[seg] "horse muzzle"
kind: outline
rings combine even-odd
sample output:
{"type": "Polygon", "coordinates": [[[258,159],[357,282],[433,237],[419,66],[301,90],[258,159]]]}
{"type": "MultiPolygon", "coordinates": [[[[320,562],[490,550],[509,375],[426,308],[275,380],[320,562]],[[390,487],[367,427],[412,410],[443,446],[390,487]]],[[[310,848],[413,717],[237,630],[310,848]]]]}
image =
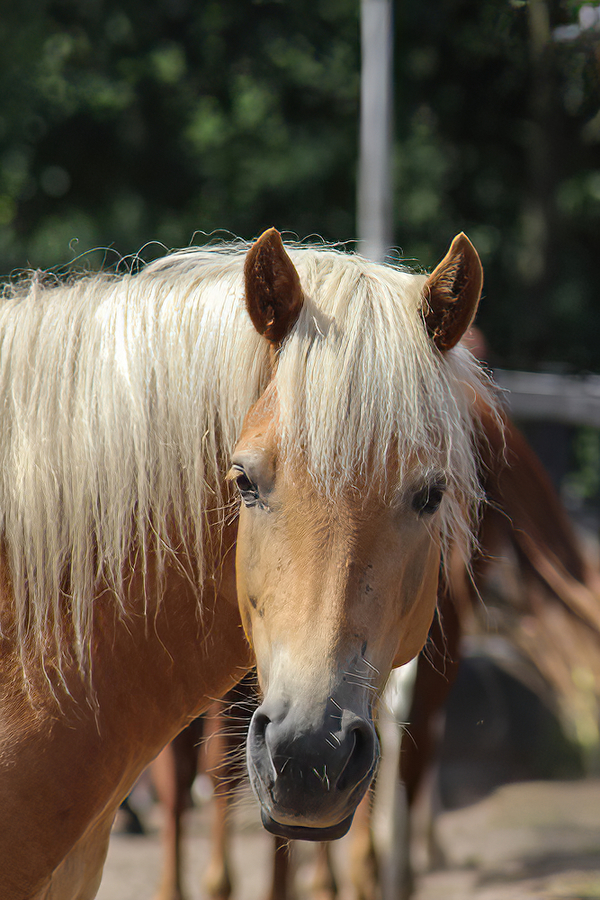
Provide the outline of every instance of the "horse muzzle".
{"type": "Polygon", "coordinates": [[[357,806],[369,787],[379,759],[379,744],[372,719],[346,709],[330,697],[319,719],[315,722],[315,712],[312,708],[308,717],[302,710],[282,700],[266,700],[255,712],[250,725],[247,744],[247,764],[251,783],[262,809],[262,823],[268,831],[284,838],[316,841],[333,840],[343,836],[349,829],[357,806]]]}

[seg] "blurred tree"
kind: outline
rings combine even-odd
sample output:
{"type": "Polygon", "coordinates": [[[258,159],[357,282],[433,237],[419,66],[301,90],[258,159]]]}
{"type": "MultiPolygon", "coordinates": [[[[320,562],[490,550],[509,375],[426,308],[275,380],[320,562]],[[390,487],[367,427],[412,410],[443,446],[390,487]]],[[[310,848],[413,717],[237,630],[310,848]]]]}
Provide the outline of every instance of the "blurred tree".
{"type": "Polygon", "coordinates": [[[557,41],[556,27],[569,25],[573,31],[582,2],[552,0],[424,0],[399,4],[400,25],[397,82],[396,203],[398,240],[403,249],[430,266],[441,256],[450,234],[461,227],[471,236],[481,253],[486,271],[485,300],[478,319],[503,364],[529,368],[556,364],[579,370],[600,368],[600,304],[597,300],[596,256],[600,195],[600,99],[597,62],[600,34],[597,28],[569,41],[557,41]]]}
{"type": "Polygon", "coordinates": [[[15,265],[48,265],[64,259],[74,239],[78,248],[108,245],[125,254],[151,238],[171,246],[187,245],[195,232],[226,228],[247,238],[273,223],[304,235],[317,228],[326,239],[354,237],[354,179],[358,85],[358,13],[347,0],[326,0],[313,10],[302,4],[240,0],[157,0],[149,4],[134,0],[30,0],[15,5],[3,0],[0,27],[8,53],[0,57],[0,226],[0,258],[4,271],[15,265]]]}
{"type": "MultiPolygon", "coordinates": [[[[7,275],[14,267],[58,265],[93,247],[111,247],[116,252],[87,257],[91,265],[135,252],[149,240],[179,247],[221,228],[249,239],[271,223],[303,238],[315,232],[330,241],[355,238],[355,191],[359,91],[358,0],[195,0],[0,0],[0,267],[7,275]]],[[[583,28],[578,18],[584,4],[574,0],[396,0],[395,239],[404,257],[430,267],[440,258],[454,232],[464,228],[480,250],[486,270],[486,299],[479,319],[502,363],[526,368],[560,363],[576,370],[600,369],[600,304],[596,299],[600,186],[599,23],[583,28]]],[[[145,259],[162,251],[151,244],[142,251],[145,259]]]]}

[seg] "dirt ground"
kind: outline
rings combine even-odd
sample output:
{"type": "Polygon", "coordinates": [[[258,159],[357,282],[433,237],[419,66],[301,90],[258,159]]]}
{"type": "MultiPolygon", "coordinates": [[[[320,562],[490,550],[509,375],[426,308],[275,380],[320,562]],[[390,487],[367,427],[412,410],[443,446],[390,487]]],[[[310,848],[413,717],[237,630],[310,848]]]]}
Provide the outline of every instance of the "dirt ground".
{"type": "MultiPolygon", "coordinates": [[[[414,900],[592,900],[600,900],[600,779],[566,782],[530,782],[503,786],[481,801],[463,809],[442,813],[435,821],[435,839],[444,867],[419,875],[414,900]]],[[[98,900],[152,900],[158,881],[161,862],[160,831],[160,811],[149,803],[143,811],[149,834],[138,838],[114,832],[98,900]]],[[[234,818],[233,867],[236,882],[234,900],[266,900],[272,853],[271,839],[260,827],[254,802],[250,797],[241,800],[234,818]]],[[[203,899],[202,876],[209,856],[210,808],[209,802],[188,813],[185,869],[188,900],[203,899]]],[[[297,897],[301,900],[309,897],[314,847],[299,843],[295,847],[297,897]]],[[[348,867],[349,841],[347,837],[335,845],[335,861],[341,885],[342,900],[350,900],[351,895],[345,877],[348,867]]],[[[423,841],[417,841],[416,856],[423,861],[423,841]]]]}

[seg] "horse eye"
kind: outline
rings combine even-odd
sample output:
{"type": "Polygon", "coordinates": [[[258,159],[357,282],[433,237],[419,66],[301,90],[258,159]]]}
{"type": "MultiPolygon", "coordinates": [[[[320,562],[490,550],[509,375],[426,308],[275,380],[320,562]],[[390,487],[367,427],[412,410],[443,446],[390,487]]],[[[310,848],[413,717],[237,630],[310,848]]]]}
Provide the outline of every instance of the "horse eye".
{"type": "Polygon", "coordinates": [[[430,515],[436,512],[440,507],[446,488],[446,484],[440,480],[431,484],[426,485],[414,495],[412,502],[413,509],[420,515],[430,515]]]}
{"type": "Polygon", "coordinates": [[[257,504],[259,500],[259,491],[257,485],[251,480],[243,469],[234,466],[232,472],[232,477],[246,506],[253,506],[257,504]]]}

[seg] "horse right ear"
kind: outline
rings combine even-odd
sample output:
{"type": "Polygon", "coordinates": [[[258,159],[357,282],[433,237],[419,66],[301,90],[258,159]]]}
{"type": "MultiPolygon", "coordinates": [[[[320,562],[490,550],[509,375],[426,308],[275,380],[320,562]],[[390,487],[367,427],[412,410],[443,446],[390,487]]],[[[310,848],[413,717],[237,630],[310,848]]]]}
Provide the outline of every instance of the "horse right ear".
{"type": "Polygon", "coordinates": [[[257,331],[275,346],[279,345],[290,331],[299,316],[303,302],[303,295],[298,274],[289,256],[285,250],[279,233],[274,227],[262,234],[247,253],[244,269],[246,306],[252,322],[257,331]]]}
{"type": "Polygon", "coordinates": [[[483,269],[477,252],[465,234],[461,233],[455,237],[448,252],[426,281],[423,297],[423,313],[426,326],[435,346],[442,352],[452,349],[460,340],[473,322],[480,299],[483,282],[483,269]]]}

